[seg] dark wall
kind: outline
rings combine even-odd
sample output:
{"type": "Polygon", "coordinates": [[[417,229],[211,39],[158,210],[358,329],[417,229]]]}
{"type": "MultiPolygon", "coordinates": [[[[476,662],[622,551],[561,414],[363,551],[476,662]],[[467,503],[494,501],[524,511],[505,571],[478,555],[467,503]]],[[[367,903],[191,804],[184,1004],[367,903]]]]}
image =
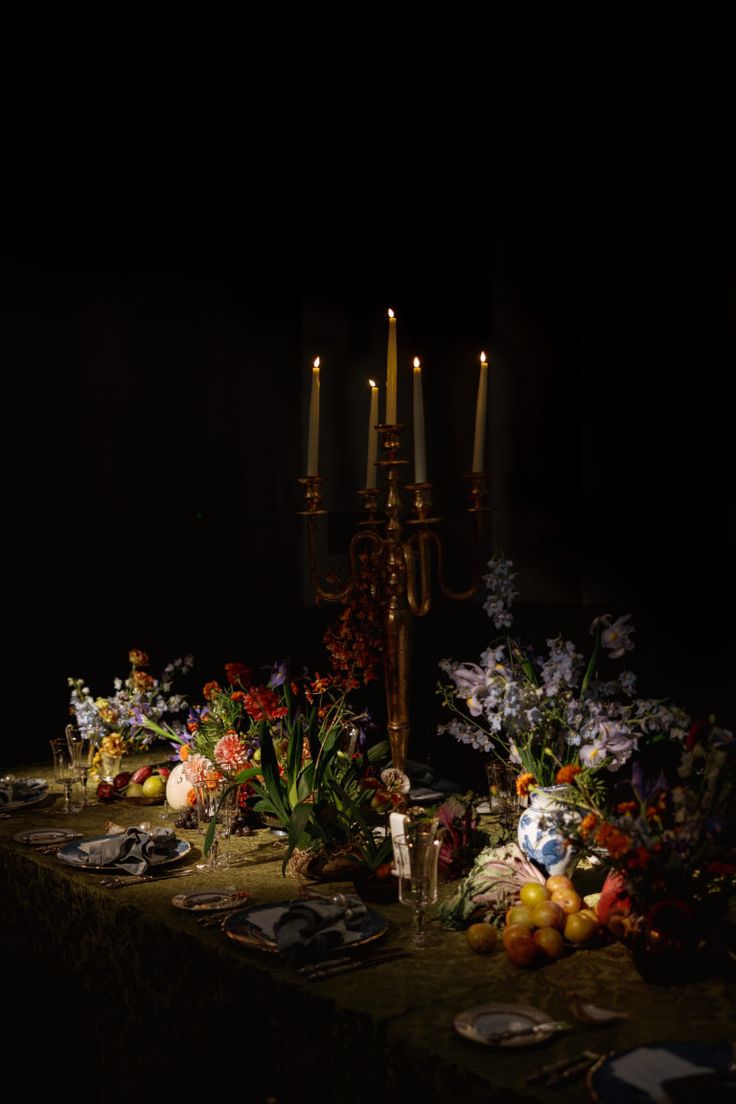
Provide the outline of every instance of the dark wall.
{"type": "MultiPolygon", "coordinates": [[[[82,675],[100,693],[124,670],[129,646],[147,648],[159,664],[189,650],[197,656],[197,685],[234,657],[264,664],[285,651],[313,665],[324,664],[320,635],[335,611],[314,609],[306,587],[297,477],[305,466],[309,366],[314,355],[323,357],[321,456],[331,517],[328,551],[336,558],[352,530],[356,486],[363,484],[369,374],[385,383],[386,308],[393,305],[399,317],[400,415],[410,420],[409,362],[418,353],[424,364],[428,465],[447,536],[453,581],[462,583],[466,565],[461,473],[470,465],[479,349],[491,353],[488,459],[494,545],[516,561],[530,629],[539,641],[563,628],[582,638],[595,612],[634,612],[640,649],[631,660],[649,692],[673,696],[695,712],[713,708],[731,724],[733,580],[732,408],[725,398],[725,380],[733,371],[729,242],[705,231],[694,216],[676,228],[651,209],[592,215],[542,202],[525,209],[454,210],[413,217],[410,211],[255,227],[226,217],[188,229],[146,222],[122,233],[22,226],[3,242],[1,277],[7,425],[6,586],[16,678],[36,704],[19,710],[18,722],[35,751],[64,723],[67,674],[82,675]]],[[[475,659],[491,628],[476,603],[462,607],[441,601],[416,631],[416,752],[438,755],[434,682],[437,658],[475,659]]]]}

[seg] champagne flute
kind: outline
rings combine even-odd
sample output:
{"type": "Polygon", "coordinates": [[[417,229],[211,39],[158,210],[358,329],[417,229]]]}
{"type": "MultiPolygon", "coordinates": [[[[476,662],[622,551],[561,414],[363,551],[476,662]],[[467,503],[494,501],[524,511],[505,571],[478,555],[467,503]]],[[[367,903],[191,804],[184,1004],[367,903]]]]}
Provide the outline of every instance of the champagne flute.
{"type": "Polygon", "coordinates": [[[74,767],[74,761],[67,740],[59,738],[55,738],[49,741],[52,750],[54,773],[54,780],[64,786],[64,803],[62,811],[65,815],[74,811],[72,806],[71,797],[72,786],[75,780],[74,767]]]}
{"type": "Polygon", "coordinates": [[[436,836],[437,821],[405,823],[404,835],[394,838],[394,852],[399,882],[399,901],[413,908],[414,931],[411,942],[419,949],[425,948],[428,942],[425,927],[426,909],[436,902],[438,894],[437,879],[439,855],[442,841],[436,836]]]}

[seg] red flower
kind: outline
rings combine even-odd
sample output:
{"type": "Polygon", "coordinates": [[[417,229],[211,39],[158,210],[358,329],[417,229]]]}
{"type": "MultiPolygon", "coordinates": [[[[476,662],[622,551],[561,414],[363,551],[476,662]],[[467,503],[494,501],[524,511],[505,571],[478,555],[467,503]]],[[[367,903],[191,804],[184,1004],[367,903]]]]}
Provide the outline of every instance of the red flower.
{"type": "Polygon", "coordinates": [[[630,853],[626,859],[626,865],[631,869],[645,869],[651,858],[650,852],[644,846],[640,846],[635,848],[633,852],[630,853]]]}
{"type": "Polygon", "coordinates": [[[135,689],[142,692],[150,691],[155,687],[156,681],[151,675],[141,670],[135,669],[131,676],[131,680],[135,689]]]}
{"type": "Polygon", "coordinates": [[[244,697],[244,706],[249,715],[256,721],[267,719],[272,720],[285,716],[288,711],[286,707],[279,705],[279,700],[275,691],[265,686],[253,687],[244,697]]]}
{"type": "Polygon", "coordinates": [[[232,685],[236,683],[247,686],[252,682],[253,674],[253,670],[245,664],[241,662],[231,662],[224,665],[227,681],[232,685]]]}
{"type": "Polygon", "coordinates": [[[697,742],[702,730],[708,726],[708,721],[702,719],[693,723],[689,731],[685,742],[686,750],[691,751],[697,742]]]}
{"type": "Polygon", "coordinates": [[[205,684],[203,691],[203,695],[209,702],[216,694],[221,692],[221,688],[218,682],[213,679],[205,684]]]}
{"type": "Polygon", "coordinates": [[[607,849],[612,858],[616,859],[624,856],[630,851],[632,844],[631,837],[611,825],[603,823],[596,834],[596,839],[599,844],[607,849]]]}

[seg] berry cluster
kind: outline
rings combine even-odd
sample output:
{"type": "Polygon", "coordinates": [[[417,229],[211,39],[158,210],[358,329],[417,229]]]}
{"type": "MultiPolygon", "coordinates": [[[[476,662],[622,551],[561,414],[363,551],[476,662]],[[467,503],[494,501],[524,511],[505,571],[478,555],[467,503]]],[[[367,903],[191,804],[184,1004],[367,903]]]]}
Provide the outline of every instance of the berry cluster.
{"type": "Polygon", "coordinates": [[[180,813],[175,822],[175,827],[187,830],[195,830],[198,826],[197,810],[191,806],[186,806],[180,813]]]}

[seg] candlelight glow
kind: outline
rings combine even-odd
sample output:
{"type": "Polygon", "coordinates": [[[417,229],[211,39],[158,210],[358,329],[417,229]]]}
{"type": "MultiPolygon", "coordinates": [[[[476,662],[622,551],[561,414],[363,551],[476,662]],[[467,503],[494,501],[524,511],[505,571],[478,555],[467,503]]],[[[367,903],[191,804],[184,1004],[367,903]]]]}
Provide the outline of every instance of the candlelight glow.
{"type": "Polygon", "coordinates": [[[373,388],[377,386],[376,382],[372,379],[368,379],[370,380],[368,381],[371,388],[373,388]]]}
{"type": "Polygon", "coordinates": [[[485,352],[481,352],[480,355],[480,360],[481,364],[487,363],[486,362],[486,356],[485,352]]]}
{"type": "Polygon", "coordinates": [[[316,357],[313,363],[313,370],[316,372],[320,371],[319,370],[320,364],[320,356],[316,357]]]}
{"type": "Polygon", "coordinates": [[[394,318],[395,316],[393,309],[389,308],[388,311],[388,317],[390,318],[394,318]]]}
{"type": "Polygon", "coordinates": [[[413,361],[413,366],[415,371],[419,369],[420,369],[420,359],[416,356],[413,361]]]}

